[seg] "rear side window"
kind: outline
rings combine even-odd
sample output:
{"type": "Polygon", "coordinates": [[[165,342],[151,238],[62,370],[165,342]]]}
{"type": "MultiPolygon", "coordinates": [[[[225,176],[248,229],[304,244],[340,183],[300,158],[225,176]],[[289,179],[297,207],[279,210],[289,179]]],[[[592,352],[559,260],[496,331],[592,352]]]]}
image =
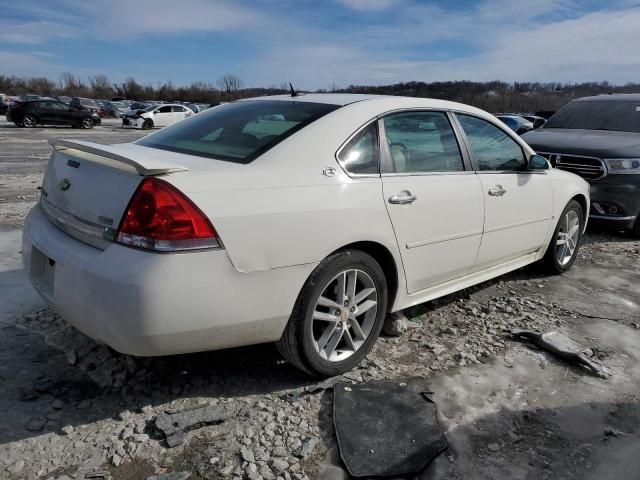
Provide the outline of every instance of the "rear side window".
{"type": "Polygon", "coordinates": [[[464,166],[462,156],[452,128],[445,113],[441,112],[409,112],[391,115],[384,118],[384,126],[393,168],[392,172],[399,173],[444,172],[464,171],[464,166]]]}
{"type": "Polygon", "coordinates": [[[379,174],[379,159],[378,132],[376,123],[373,123],[360,132],[343,148],[338,157],[344,167],[349,173],[356,174],[379,174]]]}
{"type": "Polygon", "coordinates": [[[488,121],[472,116],[456,114],[470,144],[472,150],[481,171],[520,171],[525,169],[527,163],[522,149],[519,144],[503,131],[488,121]]]}
{"type": "Polygon", "coordinates": [[[267,100],[252,100],[235,102],[212,109],[191,117],[182,122],[177,123],[137,142],[139,144],[148,147],[245,164],[252,161],[292,134],[339,107],[335,105],[295,101],[267,100]]]}

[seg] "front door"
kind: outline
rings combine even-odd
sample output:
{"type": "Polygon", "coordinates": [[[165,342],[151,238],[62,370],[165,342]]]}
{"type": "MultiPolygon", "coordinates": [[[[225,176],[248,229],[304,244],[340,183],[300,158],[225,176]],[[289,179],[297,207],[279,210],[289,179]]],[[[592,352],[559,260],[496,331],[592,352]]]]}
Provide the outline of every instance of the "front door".
{"type": "Polygon", "coordinates": [[[435,111],[415,111],[387,115],[381,122],[383,161],[382,177],[384,198],[393,226],[402,258],[409,294],[468,274],[474,264],[480,246],[484,216],[484,207],[481,183],[469,163],[463,156],[447,114],[435,111]]]}
{"type": "Polygon", "coordinates": [[[456,114],[466,136],[482,187],[485,207],[485,219],[482,243],[474,269],[479,270],[508,261],[539,250],[545,242],[552,214],[552,191],[550,182],[545,170],[527,171],[527,158],[520,144],[502,129],[486,120],[475,116],[456,114]]]}

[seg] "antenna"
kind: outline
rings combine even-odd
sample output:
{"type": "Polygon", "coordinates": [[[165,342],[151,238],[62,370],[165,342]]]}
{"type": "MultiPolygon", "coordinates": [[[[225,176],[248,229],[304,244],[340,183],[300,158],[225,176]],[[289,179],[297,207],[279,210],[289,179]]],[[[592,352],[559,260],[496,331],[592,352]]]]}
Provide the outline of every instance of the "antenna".
{"type": "Polygon", "coordinates": [[[295,90],[291,82],[289,82],[290,89],[291,95],[291,97],[295,97],[299,95],[298,94],[295,90]]]}

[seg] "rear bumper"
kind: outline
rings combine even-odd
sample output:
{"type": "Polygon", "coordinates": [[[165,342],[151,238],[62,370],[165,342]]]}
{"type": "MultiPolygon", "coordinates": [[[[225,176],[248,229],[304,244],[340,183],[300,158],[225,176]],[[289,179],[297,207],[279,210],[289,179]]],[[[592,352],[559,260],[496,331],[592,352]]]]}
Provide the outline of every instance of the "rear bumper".
{"type": "Polygon", "coordinates": [[[605,225],[620,229],[632,229],[640,213],[640,175],[608,175],[601,180],[591,183],[591,207],[590,222],[605,225]]]}
{"type": "Polygon", "coordinates": [[[176,254],[156,254],[113,244],[103,251],[84,244],[59,230],[48,221],[40,207],[36,205],[26,220],[23,236],[23,264],[30,281],[44,300],[71,324],[90,337],[126,354],[145,356],[165,355],[209,350],[275,341],[280,337],[301,287],[315,265],[307,265],[240,274],[233,266],[225,250],[216,250],[176,254]]]}

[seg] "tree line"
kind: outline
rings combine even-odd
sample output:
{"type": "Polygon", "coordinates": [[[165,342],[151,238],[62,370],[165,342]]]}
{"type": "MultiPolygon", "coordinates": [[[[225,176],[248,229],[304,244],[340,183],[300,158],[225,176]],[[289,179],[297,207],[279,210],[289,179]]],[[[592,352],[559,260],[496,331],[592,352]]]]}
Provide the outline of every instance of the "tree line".
{"type": "MultiPolygon", "coordinates": [[[[613,93],[640,93],[640,84],[634,83],[615,85],[605,82],[561,83],[555,82],[505,82],[497,80],[486,82],[458,81],[428,82],[412,81],[380,86],[364,85],[351,85],[347,87],[331,86],[317,92],[356,93],[398,95],[444,99],[469,104],[493,112],[532,112],[546,110],[556,110],[571,100],[584,96],[613,93]]],[[[121,83],[112,83],[105,74],[91,75],[85,80],[68,72],[62,74],[57,82],[45,77],[21,77],[0,75],[0,92],[10,95],[31,94],[50,96],[75,96],[102,99],[119,97],[136,100],[188,101],[198,103],[212,103],[256,96],[289,93],[288,83],[264,88],[246,87],[238,76],[230,73],[222,76],[214,82],[193,82],[185,86],[176,85],[170,81],[162,83],[139,83],[131,76],[121,83]]]]}

